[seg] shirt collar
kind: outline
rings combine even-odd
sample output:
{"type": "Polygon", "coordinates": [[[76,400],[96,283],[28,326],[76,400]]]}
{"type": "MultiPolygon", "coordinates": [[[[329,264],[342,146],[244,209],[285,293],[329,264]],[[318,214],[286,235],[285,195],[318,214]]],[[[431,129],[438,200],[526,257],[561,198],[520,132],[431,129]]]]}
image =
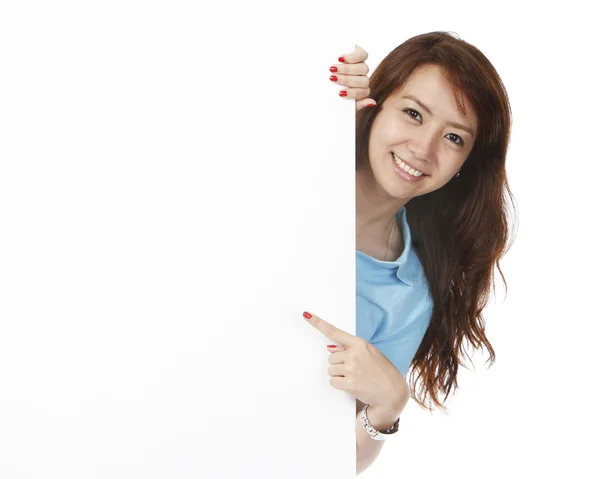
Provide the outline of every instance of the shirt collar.
{"type": "Polygon", "coordinates": [[[409,286],[414,287],[424,282],[425,278],[423,270],[420,262],[412,243],[412,238],[406,215],[406,209],[404,206],[397,212],[396,217],[401,228],[403,237],[404,247],[403,251],[399,258],[394,262],[398,265],[397,273],[397,277],[403,282],[409,286]]]}

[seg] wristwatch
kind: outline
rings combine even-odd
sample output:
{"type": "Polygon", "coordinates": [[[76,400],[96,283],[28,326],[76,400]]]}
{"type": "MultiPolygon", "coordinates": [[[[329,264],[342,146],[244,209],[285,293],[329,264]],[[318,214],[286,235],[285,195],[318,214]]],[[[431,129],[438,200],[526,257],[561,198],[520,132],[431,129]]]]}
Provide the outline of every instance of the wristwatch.
{"type": "Polygon", "coordinates": [[[399,417],[390,429],[380,430],[375,429],[370,422],[367,416],[367,409],[369,405],[367,403],[360,413],[360,420],[363,427],[372,439],[377,440],[385,440],[391,435],[397,432],[399,428],[399,417]]]}

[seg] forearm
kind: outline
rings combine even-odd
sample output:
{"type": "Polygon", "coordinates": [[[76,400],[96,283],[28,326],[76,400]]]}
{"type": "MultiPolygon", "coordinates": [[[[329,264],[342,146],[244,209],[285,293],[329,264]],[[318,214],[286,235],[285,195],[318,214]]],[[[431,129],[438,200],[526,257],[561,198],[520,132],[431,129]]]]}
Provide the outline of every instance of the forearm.
{"type": "MultiPolygon", "coordinates": [[[[355,424],[356,434],[356,475],[360,474],[372,464],[379,454],[385,441],[381,441],[372,439],[363,427],[357,413],[355,424]]],[[[375,407],[370,406],[367,410],[367,416],[373,427],[379,430],[387,429],[391,428],[398,417],[400,413],[384,411],[375,407]]]]}

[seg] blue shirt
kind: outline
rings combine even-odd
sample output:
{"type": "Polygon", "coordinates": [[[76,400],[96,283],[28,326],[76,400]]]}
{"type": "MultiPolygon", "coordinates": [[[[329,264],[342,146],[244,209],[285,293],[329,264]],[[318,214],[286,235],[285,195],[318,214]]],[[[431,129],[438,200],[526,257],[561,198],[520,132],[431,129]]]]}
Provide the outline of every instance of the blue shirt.
{"type": "Polygon", "coordinates": [[[412,245],[410,230],[406,217],[406,210],[404,206],[397,212],[396,217],[402,230],[404,241],[404,251],[396,261],[380,261],[360,251],[356,250],[356,285],[357,289],[356,310],[356,335],[368,341],[379,349],[396,368],[405,376],[429,324],[433,307],[426,278],[420,262],[412,245]]]}

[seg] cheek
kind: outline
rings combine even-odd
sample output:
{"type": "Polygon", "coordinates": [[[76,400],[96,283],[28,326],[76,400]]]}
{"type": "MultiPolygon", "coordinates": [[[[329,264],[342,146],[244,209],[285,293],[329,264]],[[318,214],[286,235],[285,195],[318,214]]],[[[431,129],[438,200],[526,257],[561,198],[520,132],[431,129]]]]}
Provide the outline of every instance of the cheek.
{"type": "Polygon", "coordinates": [[[378,147],[383,147],[384,148],[390,145],[405,141],[409,133],[405,125],[396,119],[392,118],[382,119],[382,120],[372,131],[372,139],[378,143],[378,147]]]}
{"type": "Polygon", "coordinates": [[[452,152],[448,152],[439,158],[438,167],[441,174],[446,177],[450,178],[456,174],[462,166],[466,160],[467,156],[463,153],[452,152]]]}

